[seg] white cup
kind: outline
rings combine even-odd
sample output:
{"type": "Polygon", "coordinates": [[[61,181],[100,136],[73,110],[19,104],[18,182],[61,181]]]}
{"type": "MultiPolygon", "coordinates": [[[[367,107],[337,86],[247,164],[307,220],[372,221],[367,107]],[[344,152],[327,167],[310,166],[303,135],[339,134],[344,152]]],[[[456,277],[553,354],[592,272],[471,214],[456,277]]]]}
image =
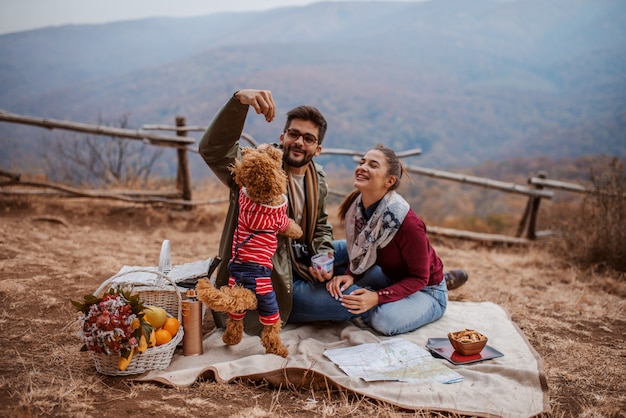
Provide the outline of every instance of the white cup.
{"type": "Polygon", "coordinates": [[[330,273],[333,269],[334,257],[330,256],[327,254],[322,253],[316,255],[311,258],[312,264],[315,270],[322,272],[330,273]]]}

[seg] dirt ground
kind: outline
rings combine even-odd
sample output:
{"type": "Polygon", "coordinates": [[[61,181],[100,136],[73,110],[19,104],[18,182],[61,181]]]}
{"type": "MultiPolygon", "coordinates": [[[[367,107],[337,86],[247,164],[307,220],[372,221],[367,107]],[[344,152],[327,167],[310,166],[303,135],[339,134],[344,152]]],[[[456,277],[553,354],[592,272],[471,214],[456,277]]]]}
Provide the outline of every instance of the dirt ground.
{"type": "MultiPolygon", "coordinates": [[[[0,404],[0,416],[115,417],[129,415],[170,417],[187,416],[269,417],[448,416],[424,411],[404,411],[344,392],[311,388],[273,388],[262,382],[219,383],[209,378],[184,389],[173,389],[150,383],[135,384],[126,378],[102,376],[96,371],[88,354],[79,352],[82,343],[76,336],[76,312],[69,300],[80,300],[125,265],[151,266],[157,264],[162,241],[170,239],[174,265],[216,256],[225,207],[221,205],[199,206],[190,211],[100,200],[0,196],[0,404]]],[[[543,359],[553,417],[626,417],[626,278],[615,273],[582,271],[554,260],[546,250],[549,242],[533,244],[530,248],[489,246],[472,242],[446,240],[432,236],[432,240],[447,269],[463,268],[469,271],[470,279],[466,285],[450,293],[451,300],[490,301],[505,307],[543,359]]],[[[209,332],[212,325],[208,320],[204,329],[209,332]]]]}

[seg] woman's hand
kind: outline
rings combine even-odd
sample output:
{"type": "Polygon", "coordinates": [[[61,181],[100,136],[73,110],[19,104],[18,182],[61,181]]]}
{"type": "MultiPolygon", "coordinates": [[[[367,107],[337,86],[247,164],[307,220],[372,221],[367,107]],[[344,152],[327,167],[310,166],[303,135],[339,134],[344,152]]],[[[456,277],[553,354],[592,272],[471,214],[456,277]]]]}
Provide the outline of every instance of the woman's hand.
{"type": "Polygon", "coordinates": [[[354,278],[349,275],[340,275],[342,276],[337,276],[333,278],[327,283],[326,287],[329,292],[331,296],[338,300],[343,296],[342,292],[349,287],[354,283],[354,278]]]}
{"type": "Polygon", "coordinates": [[[364,288],[360,288],[347,295],[344,294],[341,298],[342,306],[348,308],[349,312],[355,314],[361,314],[378,305],[378,293],[364,288]]]}

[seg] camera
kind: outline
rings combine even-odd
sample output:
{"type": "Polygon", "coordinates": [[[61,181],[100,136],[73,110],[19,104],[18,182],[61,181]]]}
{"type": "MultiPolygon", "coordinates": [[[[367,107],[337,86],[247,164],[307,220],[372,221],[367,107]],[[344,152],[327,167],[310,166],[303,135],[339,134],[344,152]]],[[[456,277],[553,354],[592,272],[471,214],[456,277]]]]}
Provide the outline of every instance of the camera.
{"type": "Polygon", "coordinates": [[[292,247],[294,255],[297,261],[307,266],[311,266],[311,258],[312,256],[307,244],[298,242],[293,240],[292,247]]]}

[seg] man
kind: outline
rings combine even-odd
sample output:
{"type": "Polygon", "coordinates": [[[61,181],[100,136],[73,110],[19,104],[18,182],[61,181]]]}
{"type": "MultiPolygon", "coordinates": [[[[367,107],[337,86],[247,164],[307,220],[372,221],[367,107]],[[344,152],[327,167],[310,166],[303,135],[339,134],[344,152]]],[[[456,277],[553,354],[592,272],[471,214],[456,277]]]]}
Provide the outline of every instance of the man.
{"type": "MultiPolygon", "coordinates": [[[[288,178],[287,191],[289,203],[288,215],[302,227],[304,235],[298,242],[279,235],[278,247],[272,259],[273,265],[272,280],[279,307],[281,319],[286,322],[292,309],[294,287],[304,290],[301,286],[316,280],[323,281],[333,276],[329,273],[323,277],[310,268],[310,256],[319,253],[334,252],[332,237],[332,227],[328,220],[326,205],[327,189],[326,176],[321,167],[313,162],[313,158],[320,154],[327,127],[326,121],[320,112],[312,106],[299,106],[289,111],[279,142],[283,152],[283,165],[288,178]]],[[[236,226],[238,207],[238,188],[228,168],[241,154],[239,141],[250,106],[269,123],[275,119],[276,106],[269,90],[238,90],[229,100],[216,116],[202,138],[199,147],[200,154],[214,173],[230,190],[230,203],[219,247],[219,254],[225,261],[217,271],[216,284],[218,288],[228,284],[227,260],[230,260],[233,235],[236,226]]],[[[259,334],[262,328],[255,313],[248,312],[244,320],[245,328],[248,333],[259,334]]],[[[225,327],[226,315],[214,313],[215,324],[219,327],[225,327]]]]}

